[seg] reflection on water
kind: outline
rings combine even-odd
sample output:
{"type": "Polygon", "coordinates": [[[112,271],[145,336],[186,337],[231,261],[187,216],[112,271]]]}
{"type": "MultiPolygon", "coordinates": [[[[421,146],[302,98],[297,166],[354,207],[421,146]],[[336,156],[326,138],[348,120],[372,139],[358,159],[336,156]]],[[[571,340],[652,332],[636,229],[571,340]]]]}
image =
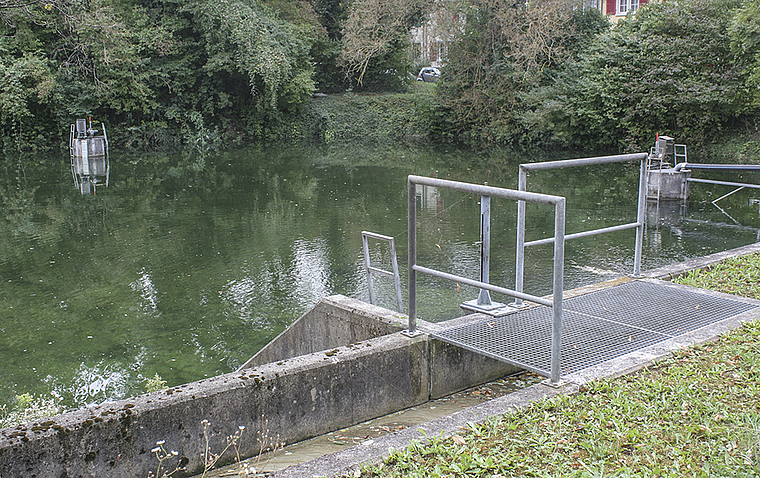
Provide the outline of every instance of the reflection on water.
{"type": "MultiPolygon", "coordinates": [[[[361,240],[362,229],[395,236],[405,296],[407,175],[411,174],[515,188],[518,158],[455,150],[354,150],[253,148],[206,158],[135,157],[112,164],[111,185],[96,196],[83,196],[71,188],[67,163],[48,169],[31,159],[9,159],[5,162],[23,161],[24,176],[7,166],[0,177],[1,214],[0,249],[0,404],[11,404],[15,393],[57,393],[71,406],[119,398],[144,391],[146,378],[158,373],[170,386],[233,370],[322,297],[338,293],[368,301],[361,240]]],[[[752,192],[740,192],[722,201],[721,206],[746,228],[726,228],[724,216],[708,202],[724,193],[694,187],[688,212],[649,214],[642,265],[645,269],[757,241],[758,207],[748,207],[752,192]]],[[[418,261],[422,265],[473,278],[479,278],[479,198],[451,191],[421,188],[418,197],[418,261]]],[[[638,170],[615,165],[592,171],[571,170],[531,176],[531,190],[568,196],[568,233],[634,221],[638,170]]],[[[566,254],[566,289],[632,271],[633,231],[568,242],[566,254]]],[[[494,199],[492,206],[491,282],[511,288],[514,283],[515,202],[494,199]]],[[[460,315],[459,303],[476,298],[477,290],[429,277],[418,278],[418,315],[425,320],[440,320],[460,315]]],[[[552,262],[550,245],[527,250],[525,291],[538,295],[549,293],[552,262]]],[[[527,241],[547,236],[553,233],[553,211],[528,205],[527,241]]],[[[374,282],[380,305],[396,309],[393,281],[378,277],[374,282]]],[[[388,263],[388,251],[376,247],[372,262],[388,263]]]]}

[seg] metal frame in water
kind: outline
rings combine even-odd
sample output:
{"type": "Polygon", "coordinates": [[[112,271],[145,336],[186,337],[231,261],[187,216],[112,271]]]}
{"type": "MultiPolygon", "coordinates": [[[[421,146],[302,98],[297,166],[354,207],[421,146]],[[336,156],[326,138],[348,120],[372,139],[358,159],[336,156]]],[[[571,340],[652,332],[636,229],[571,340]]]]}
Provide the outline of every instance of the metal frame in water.
{"type": "Polygon", "coordinates": [[[403,308],[400,279],[398,268],[397,257],[395,246],[395,241],[393,237],[367,231],[362,231],[362,237],[363,249],[369,294],[371,304],[376,305],[376,298],[372,274],[375,273],[387,277],[391,277],[394,279],[398,311],[403,314],[403,308]],[[369,247],[369,238],[388,242],[391,256],[392,272],[380,268],[372,267],[370,258],[369,247]]]}

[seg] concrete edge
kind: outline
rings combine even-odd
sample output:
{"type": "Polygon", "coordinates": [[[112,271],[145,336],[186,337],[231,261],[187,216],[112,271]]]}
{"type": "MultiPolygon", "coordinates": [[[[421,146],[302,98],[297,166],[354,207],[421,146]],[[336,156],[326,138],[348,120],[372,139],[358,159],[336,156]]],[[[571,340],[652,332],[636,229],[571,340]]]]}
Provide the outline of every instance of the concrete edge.
{"type": "Polygon", "coordinates": [[[759,242],[702,257],[696,258],[678,263],[653,269],[642,273],[642,276],[647,278],[671,280],[683,274],[688,271],[704,268],[715,264],[727,258],[752,254],[760,251],[760,242],[759,242]]]}
{"type": "Polygon", "coordinates": [[[575,393],[580,389],[577,385],[569,383],[561,388],[555,388],[539,383],[513,393],[464,409],[453,414],[370,440],[338,452],[334,453],[272,473],[270,476],[278,478],[327,477],[350,473],[357,469],[360,465],[379,461],[394,451],[407,447],[415,441],[426,442],[432,437],[447,436],[465,428],[472,423],[482,423],[492,417],[505,414],[511,411],[525,408],[534,402],[566,393],[575,393]]]}

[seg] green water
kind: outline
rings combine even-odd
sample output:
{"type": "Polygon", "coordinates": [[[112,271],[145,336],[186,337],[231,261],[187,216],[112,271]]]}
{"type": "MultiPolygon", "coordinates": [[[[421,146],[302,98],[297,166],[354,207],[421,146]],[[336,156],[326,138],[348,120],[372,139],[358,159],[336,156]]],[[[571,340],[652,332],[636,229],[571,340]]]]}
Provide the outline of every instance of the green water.
{"type": "MultiPolygon", "coordinates": [[[[170,386],[234,370],[318,300],[334,293],[368,300],[360,236],[362,229],[396,236],[404,290],[406,286],[406,175],[414,174],[515,188],[517,165],[531,158],[431,148],[322,148],[281,147],[252,149],[200,157],[136,157],[112,153],[111,185],[92,196],[80,196],[72,183],[65,154],[53,167],[38,166],[33,158],[6,158],[0,177],[2,205],[0,256],[0,404],[12,405],[16,393],[59,394],[70,407],[143,393],[146,379],[158,373],[170,386]]],[[[642,263],[645,269],[754,242],[759,224],[757,205],[748,205],[753,192],[738,192],[720,203],[732,220],[708,203],[729,190],[696,190],[686,215],[663,206],[657,218],[651,210],[642,263]]],[[[568,233],[634,221],[638,174],[634,167],[615,165],[598,169],[540,173],[529,177],[530,190],[568,196],[568,233]]],[[[428,189],[419,191],[418,263],[474,278],[479,277],[479,198],[453,192],[428,189]]],[[[633,231],[567,243],[565,289],[626,274],[632,269],[633,231]]],[[[512,288],[514,283],[515,202],[493,200],[491,282],[512,288]]],[[[459,315],[458,303],[475,298],[477,290],[421,276],[419,287],[419,317],[435,321],[459,315]]],[[[525,291],[540,295],[550,292],[551,245],[528,251],[525,291]]],[[[547,236],[553,233],[553,209],[528,206],[528,240],[547,236]]],[[[392,282],[376,280],[381,305],[395,307],[392,282]]],[[[372,260],[389,268],[387,248],[375,243],[372,260]]]]}

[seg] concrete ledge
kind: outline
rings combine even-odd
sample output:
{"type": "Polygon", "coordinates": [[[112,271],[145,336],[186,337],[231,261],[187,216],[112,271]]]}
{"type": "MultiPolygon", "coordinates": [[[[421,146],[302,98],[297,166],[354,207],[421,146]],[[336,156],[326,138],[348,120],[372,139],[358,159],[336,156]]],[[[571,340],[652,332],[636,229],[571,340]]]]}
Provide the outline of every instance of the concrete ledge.
{"type": "Polygon", "coordinates": [[[297,478],[330,477],[351,473],[362,464],[376,462],[394,451],[408,447],[413,440],[425,442],[431,437],[447,436],[459,432],[470,423],[481,423],[490,418],[527,407],[532,403],[564,393],[576,393],[579,389],[577,385],[571,384],[559,389],[540,384],[535,385],[466,409],[453,414],[377,438],[332,454],[321,457],[299,465],[294,465],[272,474],[272,478],[297,478]]]}
{"type": "MultiPolygon", "coordinates": [[[[189,473],[201,473],[203,465],[200,455],[205,447],[203,420],[208,420],[209,450],[218,453],[226,447],[227,437],[246,427],[238,450],[243,458],[256,455],[262,446],[299,441],[427,402],[432,395],[441,396],[518,371],[513,367],[431,339],[426,333],[411,337],[398,332],[249,368],[157,392],[88,408],[0,431],[0,477],[143,477],[157,468],[158,461],[152,450],[163,439],[165,450],[177,450],[178,456],[165,464],[173,468],[178,461],[185,465],[189,473]]],[[[354,339],[357,334],[332,333],[359,323],[369,335],[395,329],[395,313],[343,297],[332,297],[314,307],[318,311],[302,321],[301,330],[315,330],[310,322],[328,322],[330,317],[338,317],[339,327],[332,329],[324,324],[318,326],[332,334],[329,340],[321,342],[311,334],[305,337],[316,339],[303,347],[354,339]],[[371,325],[372,315],[378,312],[378,326],[371,325]]],[[[286,353],[296,341],[290,336],[284,343],[286,353]]],[[[233,461],[231,453],[217,464],[233,461]]]]}
{"type": "Polygon", "coordinates": [[[53,418],[0,431],[0,476],[130,477],[145,476],[159,464],[151,451],[159,440],[164,440],[166,449],[178,451],[178,457],[191,472],[201,472],[203,466],[199,454],[205,449],[202,420],[209,420],[210,449],[218,453],[226,446],[226,437],[235,433],[240,425],[246,427],[240,446],[241,456],[251,456],[259,452],[256,434],[267,435],[272,442],[293,442],[428,401],[429,378],[426,358],[428,343],[425,337],[410,338],[396,334],[329,351],[311,354],[245,371],[232,373],[157,392],[60,415],[53,418]]]}
{"type": "Polygon", "coordinates": [[[726,251],[721,252],[702,257],[696,258],[671,265],[665,266],[647,271],[642,274],[645,277],[657,279],[671,280],[683,274],[688,271],[700,269],[708,267],[728,258],[752,254],[760,251],[760,242],[726,251]]]}

